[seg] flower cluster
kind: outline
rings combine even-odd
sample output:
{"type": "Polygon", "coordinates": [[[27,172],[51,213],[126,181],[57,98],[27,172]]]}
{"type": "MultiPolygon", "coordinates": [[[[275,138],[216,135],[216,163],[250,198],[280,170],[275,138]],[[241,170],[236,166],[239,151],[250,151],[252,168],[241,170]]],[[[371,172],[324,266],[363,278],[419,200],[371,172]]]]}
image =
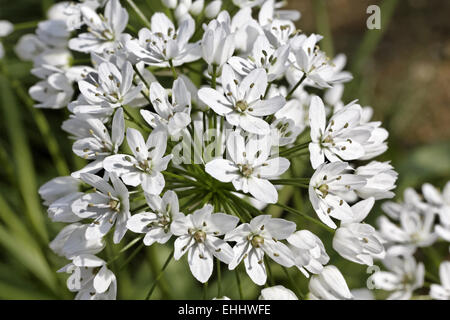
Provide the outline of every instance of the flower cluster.
{"type": "MultiPolygon", "coordinates": [[[[157,243],[173,247],[173,259],[179,260],[186,255],[191,274],[203,284],[212,278],[215,260],[234,271],[242,263],[251,280],[258,285],[266,284],[270,263],[287,268],[296,267],[309,279],[310,298],[318,299],[354,299],[339,269],[333,266],[320,238],[302,226],[289,214],[299,214],[333,234],[332,248],[346,260],[369,266],[385,255],[384,243],[388,240],[388,251],[405,251],[434,241],[427,216],[417,213],[416,230],[404,230],[383,219],[380,234],[365,221],[376,200],[392,198],[397,175],[390,163],[372,160],[387,149],[387,132],[379,122],[371,121],[372,109],[353,102],[342,103],[342,88],[353,76],[344,70],[345,58],[342,54],[331,60],[318,45],[322,35],[301,33],[293,23],[301,17],[297,11],[280,10],[282,4],[274,1],[233,1],[233,10],[223,10],[222,1],[163,1],[169,14],[158,12],[147,17],[132,0],[128,10],[117,0],[89,0],[76,3],[62,3],[52,8],[49,20],[39,23],[36,34],[23,36],[15,49],[19,56],[34,63],[32,73],[40,79],[29,91],[38,108],[67,108],[71,115],[61,126],[73,140],[73,152],[86,162],[69,176],[55,178],[41,187],[39,191],[52,221],[69,223],[50,244],[54,252],[72,261],[60,271],[72,273],[67,286],[81,299],[115,298],[118,280],[108,267],[114,258],[104,254],[103,249],[134,236],[127,249],[140,240],[147,246],[157,243]],[[282,203],[279,194],[287,184],[308,192],[312,209],[310,215],[282,203]],[[266,211],[271,205],[283,209],[281,215],[273,216],[266,211]],[[136,15],[142,26],[129,25],[130,15],[136,15]],[[308,168],[301,178],[295,169],[299,163],[308,168]]],[[[266,299],[275,296],[296,298],[295,294],[279,286],[260,293],[266,299]]],[[[450,221],[441,219],[440,233],[448,237],[450,221]]],[[[393,218],[404,220],[400,209],[393,208],[393,218]]],[[[432,193],[436,209],[442,202],[432,193]]]]}
{"type": "Polygon", "coordinates": [[[410,299],[416,290],[429,291],[429,295],[432,299],[450,300],[450,261],[436,261],[437,256],[436,249],[432,247],[437,241],[450,242],[450,182],[447,182],[442,192],[429,183],[423,183],[421,196],[413,188],[407,188],[404,192],[403,202],[384,202],[382,208],[387,215],[378,218],[379,235],[383,238],[386,249],[386,257],[382,262],[389,271],[380,271],[373,274],[370,279],[376,288],[390,292],[389,299],[410,299]],[[440,279],[429,270],[425,270],[425,263],[416,260],[434,256],[433,264],[439,263],[439,275],[440,279]],[[429,285],[429,290],[425,288],[425,279],[434,284],[429,285]]]}

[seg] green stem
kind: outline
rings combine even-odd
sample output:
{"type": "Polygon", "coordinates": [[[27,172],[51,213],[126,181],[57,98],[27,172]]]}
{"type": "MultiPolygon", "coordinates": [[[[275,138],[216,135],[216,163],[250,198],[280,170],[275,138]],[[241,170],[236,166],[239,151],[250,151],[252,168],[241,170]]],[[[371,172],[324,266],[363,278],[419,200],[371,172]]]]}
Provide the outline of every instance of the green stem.
{"type": "Polygon", "coordinates": [[[31,29],[36,27],[40,21],[25,21],[27,22],[18,23],[14,24],[14,31],[19,31],[27,29],[31,29]]]}
{"type": "Polygon", "coordinates": [[[207,292],[208,282],[205,282],[203,285],[203,300],[204,300],[208,299],[206,298],[207,296],[207,292]]]}
{"type": "Polygon", "coordinates": [[[119,272],[124,269],[133,258],[141,251],[144,246],[144,244],[142,241],[137,248],[128,256],[122,265],[118,268],[119,272]]]}
{"type": "Polygon", "coordinates": [[[167,267],[171,261],[173,257],[174,253],[174,248],[164,264],[161,270],[155,279],[153,284],[146,296],[145,300],[149,300],[158,283],[164,272],[167,267]]]}
{"type": "Polygon", "coordinates": [[[136,13],[138,17],[141,21],[143,23],[150,29],[151,29],[151,25],[147,18],[145,16],[142,12],[136,5],[133,0],[126,0],[127,2],[135,12],[136,13]]]}
{"type": "Polygon", "coordinates": [[[125,107],[124,105],[123,107],[122,107],[125,114],[129,119],[128,120],[134,123],[140,127],[142,129],[148,132],[149,130],[150,132],[150,128],[146,127],[131,114],[125,107]]]}
{"type": "MultiPolygon", "coordinates": [[[[278,179],[270,180],[271,183],[275,185],[291,185],[300,187],[308,189],[310,184],[302,183],[302,178],[291,178],[289,179],[278,179]]],[[[309,179],[306,181],[304,182],[309,182],[309,179]]]]}
{"type": "Polygon", "coordinates": [[[291,285],[294,289],[299,298],[304,299],[305,297],[305,295],[304,295],[296,284],[291,275],[287,269],[287,268],[283,266],[283,269],[288,279],[291,284],[291,285]]]}
{"type": "Polygon", "coordinates": [[[217,70],[217,66],[218,65],[214,64],[212,66],[213,71],[212,72],[212,81],[211,85],[213,89],[216,89],[216,81],[217,73],[216,75],[217,70]]]}
{"type": "Polygon", "coordinates": [[[170,67],[173,75],[174,79],[177,79],[178,77],[178,75],[174,66],[173,63],[172,59],[170,59],[169,62],[170,67]]]}
{"type": "Polygon", "coordinates": [[[300,79],[296,84],[289,92],[286,97],[286,100],[288,100],[296,90],[306,78],[306,73],[303,73],[302,77],[300,79]]]}
{"type": "Polygon", "coordinates": [[[133,247],[136,243],[143,239],[144,236],[141,236],[136,238],[131,241],[120,250],[118,254],[113,257],[112,259],[107,262],[107,266],[108,265],[117,260],[123,252],[125,252],[129,249],[133,247]]]}
{"type": "Polygon", "coordinates": [[[288,149],[286,149],[280,152],[279,155],[281,157],[283,157],[295,152],[302,150],[307,149],[309,145],[311,142],[311,140],[307,140],[309,141],[302,143],[298,145],[296,145],[288,149]]]}
{"type": "Polygon", "coordinates": [[[236,282],[237,282],[239,294],[240,300],[243,300],[243,293],[242,286],[240,278],[238,269],[235,269],[236,282]]]}
{"type": "Polygon", "coordinates": [[[222,296],[221,291],[221,267],[220,260],[216,258],[217,277],[218,285],[218,289],[217,298],[220,298],[222,296]]]}
{"type": "Polygon", "coordinates": [[[320,42],[323,49],[326,54],[331,57],[334,56],[333,42],[332,38],[332,34],[330,28],[328,15],[327,10],[327,5],[325,0],[316,0],[312,2],[314,7],[314,12],[316,20],[316,25],[318,33],[324,36],[324,39],[320,42]]]}
{"type": "Polygon", "coordinates": [[[312,222],[316,224],[329,232],[334,234],[334,230],[331,228],[327,226],[320,221],[314,218],[295,209],[289,207],[285,205],[280,203],[275,203],[277,204],[272,204],[278,206],[291,213],[299,215],[312,222]]]}
{"type": "Polygon", "coordinates": [[[264,258],[266,266],[268,277],[269,282],[270,286],[274,286],[275,284],[275,282],[273,278],[273,274],[271,269],[270,262],[267,256],[264,256],[264,258]]]}

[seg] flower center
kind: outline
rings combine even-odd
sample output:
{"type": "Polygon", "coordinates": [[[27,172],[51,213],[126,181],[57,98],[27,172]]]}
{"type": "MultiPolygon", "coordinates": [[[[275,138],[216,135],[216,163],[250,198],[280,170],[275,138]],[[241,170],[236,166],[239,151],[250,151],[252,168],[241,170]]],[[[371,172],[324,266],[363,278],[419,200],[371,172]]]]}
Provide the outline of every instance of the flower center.
{"type": "Polygon", "coordinates": [[[250,165],[246,164],[242,165],[240,165],[241,169],[240,167],[241,172],[244,177],[248,177],[253,174],[253,169],[250,165]]]}
{"type": "Polygon", "coordinates": [[[257,235],[252,238],[251,243],[253,247],[258,248],[263,244],[264,244],[264,238],[260,236],[257,235]]]}
{"type": "Polygon", "coordinates": [[[199,230],[195,232],[193,236],[196,242],[201,243],[205,241],[206,237],[206,233],[204,232],[205,231],[199,230]]]}
{"type": "Polygon", "coordinates": [[[325,198],[328,193],[328,190],[329,188],[327,184],[323,184],[319,186],[318,189],[322,194],[325,198]]]}
{"type": "Polygon", "coordinates": [[[120,211],[120,203],[119,201],[114,199],[110,199],[109,203],[108,204],[113,211],[118,211],[116,212],[120,211]]]}
{"type": "Polygon", "coordinates": [[[246,101],[242,100],[238,101],[237,100],[235,107],[238,111],[243,112],[248,108],[248,103],[246,101]]]}

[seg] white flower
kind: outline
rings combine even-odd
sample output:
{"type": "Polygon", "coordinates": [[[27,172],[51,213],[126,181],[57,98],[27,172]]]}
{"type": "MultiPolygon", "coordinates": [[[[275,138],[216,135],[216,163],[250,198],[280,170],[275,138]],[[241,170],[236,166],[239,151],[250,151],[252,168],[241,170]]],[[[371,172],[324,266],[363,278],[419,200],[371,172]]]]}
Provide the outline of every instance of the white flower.
{"type": "MultiPolygon", "coordinates": [[[[11,33],[13,32],[14,26],[12,23],[6,20],[0,20],[0,38],[5,37],[11,33]]],[[[4,49],[2,44],[0,41],[0,59],[2,59],[4,55],[4,49]]]]}
{"type": "Polygon", "coordinates": [[[262,5],[264,2],[264,0],[233,0],[233,4],[241,8],[258,6],[262,5]]]}
{"type": "Polygon", "coordinates": [[[389,198],[393,198],[395,195],[391,190],[396,187],[395,183],[397,179],[398,174],[394,171],[392,166],[390,165],[389,161],[385,162],[372,161],[368,164],[364,166],[357,167],[354,173],[365,178],[367,182],[363,187],[356,189],[356,193],[360,198],[366,199],[373,196],[376,200],[389,198]]]}
{"type": "Polygon", "coordinates": [[[362,144],[365,152],[364,156],[363,156],[358,159],[363,160],[368,160],[373,158],[385,152],[388,148],[386,141],[389,135],[388,131],[380,126],[382,122],[376,121],[369,122],[373,112],[373,109],[369,107],[365,107],[361,109],[361,126],[370,128],[371,133],[370,138],[362,144]]]}
{"type": "Polygon", "coordinates": [[[439,216],[439,224],[435,226],[435,232],[443,239],[450,242],[450,182],[447,182],[441,194],[435,187],[430,184],[426,183],[422,186],[422,192],[429,208],[424,210],[434,210],[439,216]]]}
{"type": "Polygon", "coordinates": [[[57,177],[52,179],[44,184],[39,188],[39,194],[44,201],[43,204],[46,206],[48,206],[59,199],[71,194],[78,192],[81,185],[80,179],[76,179],[70,176],[63,176],[57,177]]]}
{"type": "Polygon", "coordinates": [[[344,162],[335,162],[327,164],[323,164],[319,166],[311,178],[309,186],[309,199],[320,220],[330,227],[335,229],[336,225],[330,217],[343,221],[351,219],[354,215],[351,208],[344,199],[343,195],[347,192],[361,187],[366,183],[365,179],[354,174],[344,173],[348,167],[348,163],[344,162]]]}
{"type": "Polygon", "coordinates": [[[162,4],[167,7],[171,9],[175,9],[176,8],[178,4],[178,0],[162,0],[162,4]]]}
{"type": "Polygon", "coordinates": [[[231,30],[235,37],[235,49],[239,51],[242,55],[249,54],[258,35],[265,33],[262,28],[259,24],[252,16],[252,12],[251,8],[247,7],[239,10],[233,17],[231,21],[231,30]]]}
{"type": "Polygon", "coordinates": [[[36,32],[37,37],[45,44],[50,47],[55,48],[64,48],[67,46],[67,42],[70,35],[69,31],[67,29],[65,22],[60,20],[47,20],[45,21],[39,22],[36,32]]]}
{"type": "Polygon", "coordinates": [[[332,162],[341,160],[354,160],[361,157],[366,153],[362,144],[370,138],[371,130],[367,127],[360,127],[361,112],[359,106],[352,105],[343,108],[332,116],[326,126],[325,106],[319,97],[314,96],[311,101],[309,112],[309,116],[311,129],[311,142],[309,146],[311,163],[313,168],[316,168],[325,161],[325,157],[332,162]]]}
{"type": "Polygon", "coordinates": [[[102,53],[106,50],[114,50],[120,40],[128,22],[128,13],[126,9],[121,6],[119,0],[109,0],[105,8],[104,15],[105,16],[97,14],[90,6],[82,6],[80,10],[83,18],[83,22],[88,26],[88,32],[79,34],[77,38],[72,38],[69,42],[69,48],[73,50],[87,53],[91,52],[102,53]]]}
{"type": "Polygon", "coordinates": [[[164,176],[160,172],[165,170],[172,156],[170,155],[163,157],[167,146],[167,136],[165,132],[160,130],[153,130],[146,143],[141,133],[137,130],[132,128],[128,128],[126,133],[128,144],[134,156],[123,154],[113,155],[104,159],[103,165],[106,171],[118,174],[126,185],[135,186],[142,185],[142,189],[146,192],[155,195],[160,194],[165,184],[164,176]]]}
{"type": "Polygon", "coordinates": [[[293,255],[290,249],[280,241],[286,239],[294,232],[296,227],[295,223],[285,220],[277,218],[273,218],[269,215],[261,215],[254,218],[248,223],[242,224],[235,229],[227,233],[225,237],[225,241],[235,241],[236,245],[233,247],[234,257],[229,266],[230,271],[236,268],[243,259],[246,271],[252,281],[258,285],[265,285],[267,277],[264,256],[265,253],[274,261],[286,267],[290,267],[294,265],[293,255]]]}
{"type": "Polygon", "coordinates": [[[87,101],[92,104],[105,104],[113,108],[128,104],[138,96],[143,86],[142,84],[134,86],[133,83],[134,72],[131,63],[127,61],[121,69],[109,62],[104,62],[99,65],[97,73],[89,73],[85,80],[82,80],[78,82],[79,89],[87,101]]]}
{"type": "Polygon", "coordinates": [[[197,210],[192,214],[178,219],[172,222],[171,227],[171,231],[177,238],[174,245],[175,246],[174,259],[179,260],[187,251],[188,255],[188,261],[190,269],[194,277],[200,282],[205,283],[211,276],[213,269],[213,256],[228,265],[233,259],[233,250],[227,242],[217,237],[234,229],[239,220],[237,217],[221,213],[216,213],[212,214],[214,208],[208,204],[202,208],[197,210]]]}
{"type": "Polygon", "coordinates": [[[82,7],[86,6],[95,11],[98,7],[103,5],[107,1],[103,0],[82,0],[82,2],[80,3],[71,2],[66,4],[64,12],[66,24],[69,31],[73,31],[82,27],[85,23],[81,9],[82,7]]]}
{"type": "Polygon", "coordinates": [[[345,280],[340,271],[334,265],[329,265],[324,267],[321,273],[317,275],[313,275],[309,283],[309,288],[310,292],[309,297],[312,300],[346,300],[353,299],[353,296],[350,291],[347,285],[345,280]]]}
{"type": "Polygon", "coordinates": [[[259,298],[258,296],[258,300],[298,300],[298,298],[295,294],[295,293],[281,285],[277,285],[275,286],[262,289],[259,298]]]}
{"type": "Polygon", "coordinates": [[[71,175],[78,178],[81,172],[94,173],[100,171],[103,167],[103,159],[112,154],[116,154],[124,139],[125,125],[122,108],[118,108],[115,112],[112,122],[111,136],[101,120],[94,118],[85,119],[84,121],[89,127],[89,135],[83,136],[74,142],[72,149],[75,154],[85,159],[94,161],[90,163],[84,168],[71,174],[71,175]]]}
{"type": "Polygon", "coordinates": [[[361,264],[365,264],[369,266],[373,266],[373,258],[384,258],[385,251],[380,238],[377,234],[375,229],[370,225],[365,223],[361,223],[369,213],[374,204],[375,200],[373,197],[360,201],[351,207],[354,214],[354,218],[342,222],[340,226],[336,231],[333,238],[333,247],[341,256],[350,261],[361,264]]]}
{"type": "Polygon", "coordinates": [[[77,222],[83,219],[73,213],[71,205],[76,200],[83,196],[83,192],[74,192],[56,200],[49,206],[47,211],[50,219],[55,222],[64,222],[68,223],[77,222]]]}
{"type": "Polygon", "coordinates": [[[276,141],[279,146],[283,146],[288,145],[295,142],[299,134],[304,131],[306,126],[305,115],[306,113],[304,109],[303,105],[299,99],[290,99],[282,108],[275,113],[275,120],[271,124],[271,133],[276,132],[276,141]],[[272,130],[276,128],[276,131],[272,130]]]}
{"type": "Polygon", "coordinates": [[[353,295],[355,300],[376,300],[372,291],[372,290],[365,288],[357,288],[359,289],[355,289],[351,290],[351,294],[353,295]]]}
{"type": "Polygon", "coordinates": [[[88,239],[86,237],[86,231],[89,225],[77,223],[72,223],[61,230],[58,234],[53,241],[50,242],[49,246],[57,255],[64,256],[69,259],[81,254],[95,254],[103,250],[105,244],[102,238],[88,239]]]}
{"type": "Polygon", "coordinates": [[[220,0],[212,0],[205,8],[205,17],[209,19],[212,19],[216,17],[219,13],[222,5],[222,1],[220,0]]]}
{"type": "Polygon", "coordinates": [[[439,272],[441,283],[440,285],[436,284],[432,284],[430,288],[430,295],[433,299],[440,300],[450,300],[450,263],[449,261],[445,261],[441,263],[439,268],[439,272]]]}
{"type": "Polygon", "coordinates": [[[151,212],[145,212],[134,215],[127,221],[127,228],[136,233],[146,233],[143,241],[146,246],[151,246],[155,241],[162,244],[165,243],[171,238],[172,234],[170,228],[172,221],[184,217],[183,213],[179,211],[179,207],[178,198],[175,192],[169,190],[165,192],[164,197],[155,196],[147,194],[145,195],[148,205],[150,206],[151,212]]]}
{"type": "Polygon", "coordinates": [[[201,55],[199,43],[188,43],[189,39],[193,36],[195,29],[195,23],[193,19],[189,17],[182,21],[177,31],[172,21],[164,14],[159,12],[154,14],[151,19],[151,30],[143,27],[138,34],[138,39],[130,40],[126,42],[126,49],[145,63],[153,66],[168,67],[171,60],[174,66],[179,66],[185,63],[191,62],[199,59],[201,55]]]}
{"type": "Polygon", "coordinates": [[[295,10],[276,10],[284,6],[287,2],[285,1],[275,2],[275,0],[266,0],[261,6],[261,8],[258,14],[258,20],[261,25],[264,26],[271,23],[274,20],[290,20],[295,21],[300,19],[301,15],[299,11],[295,10]]]}
{"type": "Polygon", "coordinates": [[[403,211],[428,211],[429,207],[423,200],[419,194],[412,188],[407,188],[404,192],[403,202],[401,203],[390,201],[384,202],[381,207],[386,214],[391,218],[395,220],[399,220],[400,216],[403,211]]]}
{"type": "Polygon", "coordinates": [[[78,124],[84,127],[84,121],[78,119],[91,118],[95,118],[99,119],[104,122],[108,121],[113,114],[115,109],[111,108],[109,105],[103,104],[98,104],[94,105],[89,103],[81,93],[77,99],[70,102],[68,106],[68,110],[74,114],[74,117],[72,116],[67,120],[63,122],[62,128],[70,133],[76,130],[75,122],[81,122],[78,124]]]}
{"type": "Polygon", "coordinates": [[[416,208],[417,209],[405,210],[401,210],[399,218],[400,226],[398,226],[384,216],[379,217],[377,221],[380,229],[380,234],[384,240],[388,242],[389,249],[387,250],[390,255],[409,254],[413,254],[417,247],[427,247],[433,244],[437,239],[437,235],[433,229],[435,214],[432,212],[422,212],[416,208]]]}
{"type": "Polygon", "coordinates": [[[204,0],[179,0],[179,2],[175,9],[174,14],[176,19],[180,22],[186,19],[191,17],[190,14],[197,16],[203,11],[204,7],[204,0]]]}
{"type": "Polygon", "coordinates": [[[231,32],[231,23],[229,15],[226,11],[222,11],[216,19],[210,21],[203,34],[203,37],[201,43],[203,59],[207,62],[209,74],[212,74],[213,70],[213,65],[217,67],[216,74],[220,74],[222,67],[230,58],[232,56],[235,49],[234,36],[231,32]]]}
{"type": "Polygon", "coordinates": [[[425,270],[424,265],[416,262],[413,256],[398,257],[388,256],[383,261],[383,263],[389,271],[379,271],[374,273],[367,281],[372,281],[376,288],[387,291],[394,291],[387,299],[392,300],[406,300],[410,299],[414,290],[423,287],[425,270]]]}
{"type": "Polygon", "coordinates": [[[149,96],[156,113],[146,110],[141,110],[141,114],[148,124],[153,128],[162,127],[167,131],[170,137],[175,137],[188,126],[191,121],[190,115],[191,107],[191,96],[183,80],[179,78],[174,81],[173,85],[171,102],[169,102],[168,95],[165,89],[157,82],[151,83],[149,96]]]}
{"type": "Polygon", "coordinates": [[[264,135],[269,134],[270,130],[270,125],[264,120],[261,117],[273,114],[281,108],[285,103],[284,97],[280,96],[273,97],[269,99],[264,99],[265,92],[268,84],[267,79],[267,72],[263,69],[255,69],[240,81],[239,81],[231,67],[224,64],[221,78],[222,82],[223,92],[209,88],[203,88],[199,90],[198,95],[201,100],[218,114],[225,117],[228,123],[241,128],[247,132],[264,135]]]}
{"type": "Polygon", "coordinates": [[[75,299],[78,300],[116,300],[117,284],[115,275],[108,269],[105,261],[91,254],[83,254],[73,257],[73,258],[71,263],[58,270],[58,272],[62,272],[71,273],[71,275],[67,280],[68,289],[73,292],[77,292],[75,299]]]}
{"type": "Polygon", "coordinates": [[[224,182],[231,182],[236,190],[241,190],[245,193],[249,193],[258,200],[268,203],[276,203],[278,199],[278,193],[276,189],[268,179],[277,177],[283,173],[289,168],[290,162],[286,158],[278,157],[270,157],[270,138],[264,138],[260,139],[250,138],[246,144],[244,137],[236,132],[232,132],[227,139],[227,152],[232,160],[222,159],[215,159],[207,163],[205,167],[206,172],[218,180],[224,182]]]}
{"type": "Polygon", "coordinates": [[[34,105],[34,107],[39,108],[45,108],[58,109],[67,106],[72,98],[74,92],[72,84],[66,76],[62,73],[54,73],[44,80],[40,81],[31,87],[30,86],[29,92],[30,96],[39,103],[34,105]]]}
{"type": "Polygon", "coordinates": [[[40,41],[36,35],[32,34],[24,34],[18,41],[14,49],[16,53],[21,60],[28,61],[32,60],[40,54],[47,48],[45,44],[40,41]]]}
{"type": "Polygon", "coordinates": [[[231,57],[228,62],[233,68],[237,72],[241,75],[244,76],[248,75],[252,70],[259,68],[265,69],[267,73],[268,81],[271,82],[283,75],[288,66],[287,62],[290,51],[289,50],[289,45],[284,45],[277,48],[272,47],[265,35],[259,35],[253,45],[252,54],[245,59],[238,56],[231,57]]]}
{"type": "Polygon", "coordinates": [[[323,37],[312,33],[309,37],[303,34],[294,34],[292,38],[289,42],[293,53],[295,54],[295,58],[294,63],[288,71],[286,76],[289,82],[294,85],[304,77],[306,78],[304,85],[309,85],[321,88],[331,88],[332,85],[337,84],[351,80],[352,78],[351,74],[347,72],[340,72],[344,65],[339,62],[340,57],[334,60],[339,63],[334,65],[334,61],[330,62],[329,59],[323,51],[322,52],[317,44],[323,37]]]}
{"type": "Polygon", "coordinates": [[[110,178],[112,186],[105,180],[95,175],[87,173],[81,173],[80,178],[86,183],[93,187],[95,191],[90,193],[86,193],[81,197],[73,202],[71,206],[74,213],[78,216],[84,219],[93,219],[86,229],[86,238],[89,240],[105,236],[115,223],[115,230],[113,238],[114,243],[119,243],[127,231],[126,224],[130,216],[129,194],[126,187],[115,174],[110,174],[110,178]]]}
{"type": "Polygon", "coordinates": [[[323,265],[327,264],[330,259],[326,252],[323,244],[319,237],[307,230],[299,230],[286,239],[293,254],[295,262],[295,266],[307,277],[310,277],[308,272],[316,274],[322,273],[323,265]]]}
{"type": "Polygon", "coordinates": [[[12,33],[14,29],[14,25],[10,22],[6,20],[0,20],[0,37],[4,37],[7,36],[12,33]]]}

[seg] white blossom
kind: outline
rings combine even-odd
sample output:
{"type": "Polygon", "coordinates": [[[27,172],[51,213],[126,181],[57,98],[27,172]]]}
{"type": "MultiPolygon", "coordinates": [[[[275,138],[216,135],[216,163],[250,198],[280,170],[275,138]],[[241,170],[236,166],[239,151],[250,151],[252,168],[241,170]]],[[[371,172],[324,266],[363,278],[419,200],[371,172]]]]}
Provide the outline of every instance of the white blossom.
{"type": "Polygon", "coordinates": [[[141,110],[141,114],[148,124],[153,128],[162,127],[167,131],[170,137],[175,137],[191,123],[190,113],[191,111],[191,95],[186,86],[184,80],[180,79],[176,79],[173,84],[171,101],[169,101],[167,91],[157,82],[153,82],[150,86],[149,97],[156,112],[156,113],[146,110],[141,110]]]}
{"type": "Polygon", "coordinates": [[[104,159],[103,164],[106,171],[117,174],[123,180],[125,184],[135,187],[141,184],[143,190],[148,193],[155,195],[160,194],[165,184],[164,176],[160,172],[166,170],[168,164],[173,155],[164,156],[167,145],[167,136],[165,132],[160,130],[153,130],[146,143],[141,133],[137,130],[129,127],[126,134],[128,144],[134,156],[123,154],[112,155],[104,159]]]}
{"type": "Polygon", "coordinates": [[[285,103],[284,97],[280,96],[273,97],[269,99],[264,99],[265,92],[268,84],[267,75],[265,69],[255,69],[240,81],[231,67],[224,64],[221,77],[223,92],[210,88],[201,88],[198,93],[200,99],[220,116],[224,116],[228,123],[241,128],[247,132],[264,135],[270,133],[270,125],[264,120],[261,117],[273,114],[281,108],[285,103]]]}
{"type": "Polygon", "coordinates": [[[74,213],[78,216],[84,219],[94,219],[87,227],[86,232],[86,238],[89,240],[104,237],[115,224],[115,229],[113,239],[113,243],[119,243],[127,231],[126,226],[127,221],[130,217],[129,193],[126,187],[115,174],[110,174],[111,185],[105,180],[98,176],[88,173],[81,173],[80,178],[86,183],[94,188],[95,192],[86,193],[81,197],[73,202],[71,206],[74,213]]]}
{"type": "Polygon", "coordinates": [[[71,273],[71,276],[67,280],[67,286],[70,291],[77,292],[75,299],[78,300],[115,300],[117,292],[117,283],[116,278],[112,271],[107,268],[106,262],[92,254],[82,254],[72,258],[72,262],[57,271],[62,272],[71,273]]]}
{"type": "Polygon", "coordinates": [[[275,286],[262,289],[259,297],[258,300],[298,300],[297,295],[296,297],[295,293],[281,285],[277,285],[275,286]]]}
{"type": "Polygon", "coordinates": [[[277,218],[273,218],[269,215],[261,215],[254,218],[248,223],[242,224],[225,235],[225,241],[233,241],[237,244],[233,247],[234,257],[229,266],[230,271],[236,268],[243,259],[246,271],[250,278],[258,285],[264,285],[267,279],[267,275],[264,260],[264,254],[266,254],[273,260],[279,264],[286,267],[290,267],[294,265],[293,254],[289,248],[279,240],[286,240],[295,230],[296,226],[293,222],[277,218]]]}
{"type": "Polygon", "coordinates": [[[149,246],[156,242],[163,244],[167,242],[171,238],[172,234],[170,227],[173,221],[184,217],[183,213],[179,211],[179,207],[178,198],[175,192],[171,191],[166,191],[163,197],[146,194],[146,199],[151,211],[147,212],[147,211],[133,215],[127,222],[127,228],[132,231],[138,233],[144,233],[145,235],[143,241],[145,245],[149,246]]]}
{"type": "Polygon", "coordinates": [[[276,203],[278,198],[278,192],[269,179],[278,177],[288,169],[290,164],[286,158],[278,157],[270,157],[270,139],[266,138],[261,139],[251,138],[245,143],[244,137],[236,132],[232,132],[227,139],[227,151],[231,160],[217,158],[207,163],[205,167],[206,172],[218,180],[224,182],[231,182],[236,190],[241,190],[245,193],[249,193],[258,200],[268,203],[276,203]]]}
{"type": "Polygon", "coordinates": [[[440,264],[439,268],[439,272],[441,283],[442,284],[432,284],[430,288],[430,295],[433,299],[440,300],[450,300],[450,262],[446,261],[445,261],[440,264]]]}
{"type": "Polygon", "coordinates": [[[311,142],[309,146],[311,163],[314,169],[325,161],[325,158],[333,162],[343,160],[353,160],[361,158],[365,153],[363,145],[370,137],[371,132],[369,128],[360,126],[361,112],[359,106],[352,105],[343,108],[332,116],[328,122],[328,126],[326,122],[325,107],[320,97],[314,96],[311,101],[309,112],[310,125],[311,129],[311,142]]]}
{"type": "Polygon", "coordinates": [[[361,223],[369,213],[373,206],[375,201],[373,197],[372,197],[354,204],[351,208],[354,214],[354,218],[342,222],[340,226],[335,232],[333,239],[333,247],[341,256],[350,261],[361,264],[365,264],[369,266],[373,266],[373,258],[384,259],[385,252],[381,237],[377,233],[375,229],[370,225],[365,223],[361,223]]]}
{"type": "Polygon", "coordinates": [[[355,174],[366,178],[366,184],[362,187],[357,189],[356,192],[359,197],[366,199],[373,196],[376,200],[389,198],[393,198],[395,195],[391,190],[396,187],[395,183],[397,179],[398,174],[393,169],[389,162],[383,162],[373,161],[368,164],[364,166],[360,166],[355,169],[355,174]]]}
{"type": "Polygon", "coordinates": [[[109,0],[104,11],[104,15],[100,15],[94,11],[94,9],[89,6],[81,6],[80,10],[83,21],[88,27],[88,32],[79,34],[77,38],[72,38],[69,42],[69,47],[73,50],[87,53],[91,52],[102,53],[106,50],[112,50],[116,49],[117,45],[120,40],[128,22],[128,13],[126,9],[121,6],[119,0],[109,0]]]}
{"type": "Polygon", "coordinates": [[[376,271],[369,279],[375,286],[378,290],[393,291],[387,299],[392,300],[407,300],[411,298],[414,290],[423,287],[425,270],[424,266],[421,262],[417,263],[413,256],[406,256],[402,257],[398,256],[387,256],[383,261],[383,263],[389,271],[376,271]]]}
{"type": "Polygon", "coordinates": [[[327,265],[329,266],[325,266],[320,274],[312,276],[309,282],[309,291],[310,289],[309,298],[312,300],[349,300],[354,298],[350,291],[344,278],[338,268],[332,265],[327,265]]]}
{"type": "Polygon", "coordinates": [[[128,51],[145,63],[153,66],[168,67],[171,62],[175,66],[179,66],[185,63],[191,62],[199,59],[201,55],[200,46],[198,43],[189,43],[190,38],[193,36],[195,29],[195,21],[191,18],[187,18],[181,22],[177,31],[172,21],[164,13],[155,13],[151,19],[151,30],[143,27],[139,32],[138,39],[133,39],[126,42],[126,47],[128,51]]]}
{"type": "Polygon", "coordinates": [[[330,259],[320,238],[315,235],[311,232],[307,230],[298,230],[286,239],[293,254],[296,267],[307,277],[309,277],[309,273],[317,274],[321,273],[325,264],[327,264],[330,259]]]}
{"type": "Polygon", "coordinates": [[[227,242],[217,237],[234,229],[239,220],[237,217],[221,213],[213,213],[213,207],[207,203],[203,208],[196,210],[193,214],[182,217],[172,222],[171,227],[171,231],[177,238],[174,245],[175,247],[174,259],[179,260],[187,251],[189,267],[194,277],[200,282],[205,283],[211,276],[213,269],[213,256],[228,265],[233,259],[233,250],[227,242]]]}
{"type": "Polygon", "coordinates": [[[354,215],[351,208],[344,198],[345,193],[364,186],[366,182],[365,179],[355,174],[345,173],[345,170],[348,169],[348,163],[344,162],[334,162],[327,164],[323,164],[319,166],[311,178],[309,186],[309,199],[320,220],[330,227],[335,229],[336,225],[330,217],[343,221],[351,219],[354,215]]]}
{"type": "Polygon", "coordinates": [[[134,72],[131,63],[127,61],[121,69],[109,62],[104,62],[100,64],[96,73],[89,73],[85,80],[82,80],[78,82],[79,89],[87,101],[92,104],[105,104],[113,108],[129,104],[134,99],[137,97],[142,89],[142,84],[135,86],[133,84],[133,80],[134,72]]]}

